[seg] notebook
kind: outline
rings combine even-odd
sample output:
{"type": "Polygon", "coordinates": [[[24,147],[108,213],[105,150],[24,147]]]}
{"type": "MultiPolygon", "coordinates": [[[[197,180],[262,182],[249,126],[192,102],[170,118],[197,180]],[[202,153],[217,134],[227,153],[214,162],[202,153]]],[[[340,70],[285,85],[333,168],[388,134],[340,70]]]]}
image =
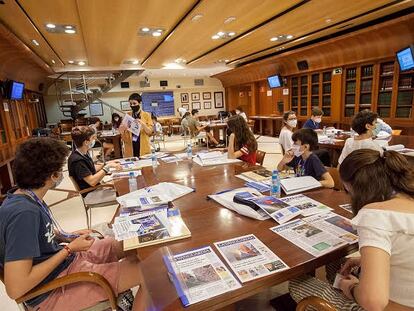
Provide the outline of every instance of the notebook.
{"type": "Polygon", "coordinates": [[[321,183],[311,176],[303,176],[299,177],[295,177],[291,178],[283,179],[280,181],[282,188],[287,195],[298,193],[317,188],[321,187],[321,183]]]}

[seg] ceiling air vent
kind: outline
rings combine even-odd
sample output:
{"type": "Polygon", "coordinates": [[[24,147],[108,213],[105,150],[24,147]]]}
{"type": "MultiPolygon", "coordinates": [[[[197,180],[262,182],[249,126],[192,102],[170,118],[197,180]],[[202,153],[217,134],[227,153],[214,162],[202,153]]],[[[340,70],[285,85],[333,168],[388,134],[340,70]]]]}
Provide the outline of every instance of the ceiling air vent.
{"type": "Polygon", "coordinates": [[[204,79],[194,79],[194,85],[197,86],[203,86],[204,84],[204,79]]]}

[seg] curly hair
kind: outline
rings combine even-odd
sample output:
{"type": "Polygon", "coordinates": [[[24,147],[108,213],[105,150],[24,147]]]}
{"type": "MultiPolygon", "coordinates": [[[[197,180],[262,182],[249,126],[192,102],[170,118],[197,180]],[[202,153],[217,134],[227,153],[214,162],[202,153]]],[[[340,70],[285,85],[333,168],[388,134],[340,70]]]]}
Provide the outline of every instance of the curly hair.
{"type": "Polygon", "coordinates": [[[257,142],[252,132],[249,128],[245,120],[242,116],[236,115],[229,118],[227,122],[227,125],[230,132],[235,134],[235,142],[237,149],[241,149],[245,144],[249,150],[249,152],[253,152],[257,150],[257,142]]]}
{"type": "Polygon", "coordinates": [[[79,148],[82,146],[83,142],[90,139],[95,133],[94,129],[88,126],[77,126],[72,129],[71,134],[72,139],[76,147],[79,148]]]}
{"type": "Polygon", "coordinates": [[[17,150],[13,166],[13,170],[17,186],[22,189],[37,189],[43,187],[48,178],[49,178],[55,173],[61,170],[70,151],[64,142],[51,138],[45,137],[43,138],[32,138],[20,144],[17,150]]]}
{"type": "Polygon", "coordinates": [[[374,122],[378,117],[377,113],[368,110],[365,110],[361,111],[355,115],[352,121],[352,125],[351,126],[354,131],[360,135],[365,133],[369,130],[366,127],[367,123],[368,124],[372,125],[374,122]]]}

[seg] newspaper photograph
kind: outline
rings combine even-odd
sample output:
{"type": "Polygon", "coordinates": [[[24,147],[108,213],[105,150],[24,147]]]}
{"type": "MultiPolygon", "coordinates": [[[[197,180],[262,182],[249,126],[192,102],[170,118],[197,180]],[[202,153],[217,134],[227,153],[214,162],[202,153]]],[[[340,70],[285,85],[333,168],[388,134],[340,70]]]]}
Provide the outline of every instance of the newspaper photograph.
{"type": "Polygon", "coordinates": [[[294,195],[282,198],[280,200],[291,206],[294,206],[301,210],[301,215],[305,216],[305,217],[321,213],[326,213],[332,210],[333,209],[329,207],[304,195],[302,194],[297,194],[299,195],[294,195]]]}
{"type": "Polygon", "coordinates": [[[284,223],[288,221],[301,214],[301,210],[295,206],[291,206],[284,202],[280,199],[270,196],[265,196],[256,198],[249,199],[253,202],[268,214],[273,219],[280,224],[284,223]]]}
{"type": "Polygon", "coordinates": [[[242,283],[266,276],[275,273],[288,269],[289,267],[277,256],[254,235],[250,234],[245,236],[214,243],[214,244],[238,278],[242,283]]]}
{"type": "Polygon", "coordinates": [[[124,126],[125,128],[136,136],[140,136],[141,126],[133,117],[128,114],[125,114],[122,121],[121,126],[124,126]]]}
{"type": "Polygon", "coordinates": [[[348,244],[347,242],[340,238],[307,222],[302,219],[294,220],[287,223],[270,228],[275,233],[281,236],[293,244],[314,256],[317,257],[321,256],[334,250],[348,244]]]}
{"type": "Polygon", "coordinates": [[[216,254],[210,246],[205,247],[174,255],[164,257],[164,261],[170,274],[173,278],[174,284],[182,302],[185,306],[199,302],[241,287],[239,283],[216,254]]]}

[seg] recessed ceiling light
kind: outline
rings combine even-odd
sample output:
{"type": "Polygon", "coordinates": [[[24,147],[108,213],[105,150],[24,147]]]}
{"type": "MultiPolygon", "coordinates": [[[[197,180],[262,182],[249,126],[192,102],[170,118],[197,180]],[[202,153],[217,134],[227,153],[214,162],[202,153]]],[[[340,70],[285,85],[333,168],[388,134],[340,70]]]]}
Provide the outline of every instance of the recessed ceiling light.
{"type": "Polygon", "coordinates": [[[233,32],[229,32],[228,34],[229,36],[233,36],[237,33],[233,32]]]}
{"type": "Polygon", "coordinates": [[[79,60],[78,65],[83,66],[85,65],[85,62],[84,61],[80,61],[79,60]]]}
{"type": "Polygon", "coordinates": [[[213,34],[212,39],[216,40],[214,39],[218,39],[221,37],[218,35],[214,35],[213,34]]]}
{"type": "Polygon", "coordinates": [[[273,37],[269,40],[273,42],[278,40],[278,37],[273,37]]]}
{"type": "Polygon", "coordinates": [[[65,33],[70,34],[74,34],[77,32],[75,30],[71,29],[65,29],[65,33]]]}
{"type": "Polygon", "coordinates": [[[324,21],[327,23],[329,23],[333,21],[331,20],[333,19],[329,18],[324,21]]]}
{"type": "Polygon", "coordinates": [[[39,46],[40,44],[36,41],[38,40],[33,39],[32,42],[35,46],[39,46]]]}
{"type": "Polygon", "coordinates": [[[71,60],[68,61],[69,64],[73,64],[75,62],[71,60]]]}
{"type": "Polygon", "coordinates": [[[132,60],[132,64],[136,65],[140,63],[139,62],[138,60],[134,60],[133,62],[132,60]]]}
{"type": "Polygon", "coordinates": [[[51,61],[54,65],[56,63],[55,60],[52,59],[51,61]]]}
{"type": "Polygon", "coordinates": [[[144,32],[148,32],[151,30],[147,27],[144,27],[140,29],[142,30],[140,31],[144,32]]]}
{"type": "Polygon", "coordinates": [[[216,34],[219,36],[223,36],[225,33],[221,31],[216,34]]]}
{"type": "Polygon", "coordinates": [[[154,31],[152,34],[152,36],[157,37],[161,36],[161,32],[157,31],[154,31]]]}
{"type": "Polygon", "coordinates": [[[165,63],[162,69],[183,69],[185,68],[181,65],[176,63],[167,63],[166,65],[165,63]]]}
{"type": "Polygon", "coordinates": [[[234,16],[229,16],[231,17],[227,17],[224,21],[224,24],[228,24],[236,20],[236,17],[234,16]]]}
{"type": "Polygon", "coordinates": [[[66,25],[65,28],[68,29],[73,29],[73,26],[70,25],[66,25]]]}
{"type": "Polygon", "coordinates": [[[45,27],[52,29],[56,28],[56,25],[51,23],[49,23],[45,25],[47,26],[45,27]]]}
{"type": "Polygon", "coordinates": [[[225,62],[229,62],[231,60],[226,59],[225,62]]]}
{"type": "Polygon", "coordinates": [[[291,39],[295,36],[291,35],[287,35],[286,37],[287,39],[291,39]]]}
{"type": "Polygon", "coordinates": [[[203,16],[203,14],[197,14],[195,15],[190,19],[194,22],[199,21],[203,16]]]}

